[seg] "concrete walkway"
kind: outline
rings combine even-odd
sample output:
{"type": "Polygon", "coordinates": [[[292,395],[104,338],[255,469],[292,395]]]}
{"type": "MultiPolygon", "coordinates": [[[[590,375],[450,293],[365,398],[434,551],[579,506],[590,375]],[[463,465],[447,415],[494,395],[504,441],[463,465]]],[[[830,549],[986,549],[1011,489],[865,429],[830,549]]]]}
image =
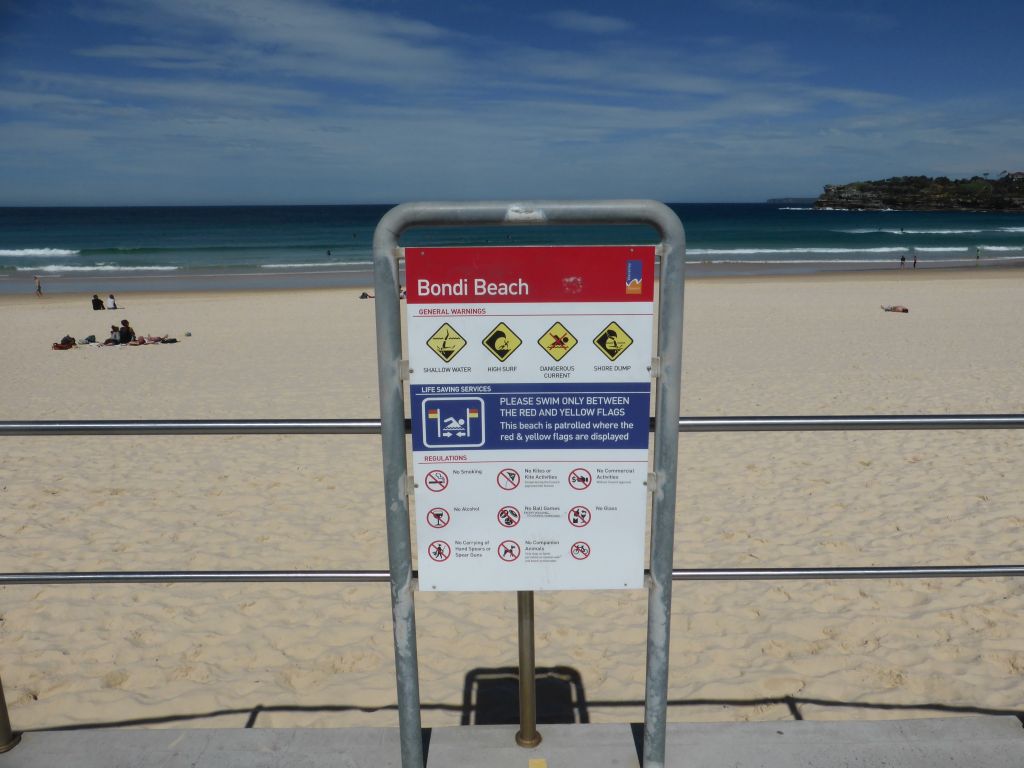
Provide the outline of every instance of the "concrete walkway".
{"type": "MultiPolygon", "coordinates": [[[[1024,727],[1014,717],[974,717],[893,721],[824,722],[794,721],[771,723],[677,724],[669,725],[666,766],[673,768],[868,768],[934,768],[938,766],[973,768],[1019,768],[1024,765],[1024,727]]],[[[354,728],[350,729],[175,729],[125,730],[117,729],[26,733],[20,745],[0,757],[0,768],[286,768],[401,768],[397,728],[354,728]]],[[[480,726],[433,729],[429,735],[427,768],[593,768],[597,766],[637,768],[639,764],[632,728],[624,725],[546,725],[539,728],[544,740],[536,749],[526,750],[514,745],[515,726],[480,726]]]]}

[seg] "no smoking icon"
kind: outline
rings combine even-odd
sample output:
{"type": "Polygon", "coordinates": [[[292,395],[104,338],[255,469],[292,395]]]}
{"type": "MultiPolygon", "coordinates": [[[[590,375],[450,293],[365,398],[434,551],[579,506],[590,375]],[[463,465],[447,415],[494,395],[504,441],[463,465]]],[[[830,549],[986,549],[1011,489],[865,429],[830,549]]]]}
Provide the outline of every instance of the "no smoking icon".
{"type": "Polygon", "coordinates": [[[429,491],[436,492],[444,491],[448,484],[449,479],[446,473],[440,470],[432,470],[426,473],[424,482],[429,491]]]}

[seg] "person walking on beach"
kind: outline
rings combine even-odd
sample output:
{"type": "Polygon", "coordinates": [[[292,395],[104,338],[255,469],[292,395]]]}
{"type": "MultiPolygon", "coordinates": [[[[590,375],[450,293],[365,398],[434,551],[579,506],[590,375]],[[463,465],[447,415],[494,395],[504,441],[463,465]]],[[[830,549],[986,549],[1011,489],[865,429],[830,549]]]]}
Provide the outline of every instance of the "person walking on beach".
{"type": "Polygon", "coordinates": [[[42,289],[40,276],[34,276],[35,288],[35,294],[38,296],[42,296],[42,289]]]}
{"type": "Polygon", "coordinates": [[[906,255],[905,254],[901,254],[900,263],[900,269],[904,269],[905,267],[906,259],[906,255]]]}
{"type": "Polygon", "coordinates": [[[916,270],[918,260],[917,258],[917,254],[916,249],[913,253],[913,259],[912,268],[916,270]]]}

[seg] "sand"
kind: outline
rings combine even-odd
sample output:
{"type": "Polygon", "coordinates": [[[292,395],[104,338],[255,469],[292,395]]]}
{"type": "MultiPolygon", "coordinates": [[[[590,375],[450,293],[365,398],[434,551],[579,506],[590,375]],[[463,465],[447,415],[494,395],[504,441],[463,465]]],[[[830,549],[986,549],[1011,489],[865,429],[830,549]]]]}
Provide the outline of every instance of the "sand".
{"type": "MultiPolygon", "coordinates": [[[[388,586],[230,584],[0,587],[0,670],[15,729],[143,720],[152,726],[241,727],[258,705],[257,727],[383,725],[397,724],[388,586]]],[[[0,571],[387,568],[378,438],[362,436],[0,438],[0,571]]],[[[692,280],[686,287],[683,413],[689,415],[1024,413],[1024,271],[964,271],[692,280]],[[880,311],[894,302],[911,308],[905,315],[880,311]]],[[[741,583],[676,582],[672,630],[670,720],[771,720],[793,716],[783,697],[795,697],[801,716],[818,719],[935,716],[932,706],[1018,709],[1024,665],[1024,580],[947,580],[741,583]]],[[[124,294],[121,312],[92,312],[88,296],[0,297],[0,419],[377,417],[373,302],[357,300],[358,289],[267,292],[124,294]],[[50,351],[63,334],[99,336],[124,316],[140,332],[177,335],[179,345],[50,351]]],[[[1024,522],[1024,432],[1007,431],[682,434],[676,567],[823,566],[1019,563],[1024,522]]],[[[642,720],[647,595],[645,591],[537,593],[537,664],[571,666],[580,674],[593,723],[642,720]]],[[[416,594],[424,725],[457,725],[468,672],[517,664],[514,594],[416,594]]]]}

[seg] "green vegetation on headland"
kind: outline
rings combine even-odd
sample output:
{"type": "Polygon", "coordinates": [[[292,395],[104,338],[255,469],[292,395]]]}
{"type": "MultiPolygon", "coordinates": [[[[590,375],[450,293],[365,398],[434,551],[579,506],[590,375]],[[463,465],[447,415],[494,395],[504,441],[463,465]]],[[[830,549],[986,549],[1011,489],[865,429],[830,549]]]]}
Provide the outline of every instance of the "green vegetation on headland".
{"type": "Polygon", "coordinates": [[[1024,211],[1024,172],[1003,173],[998,178],[992,179],[976,176],[972,178],[952,180],[945,177],[908,176],[840,185],[826,185],[823,193],[813,204],[818,208],[835,208],[856,210],[973,211],[1024,211]]]}

